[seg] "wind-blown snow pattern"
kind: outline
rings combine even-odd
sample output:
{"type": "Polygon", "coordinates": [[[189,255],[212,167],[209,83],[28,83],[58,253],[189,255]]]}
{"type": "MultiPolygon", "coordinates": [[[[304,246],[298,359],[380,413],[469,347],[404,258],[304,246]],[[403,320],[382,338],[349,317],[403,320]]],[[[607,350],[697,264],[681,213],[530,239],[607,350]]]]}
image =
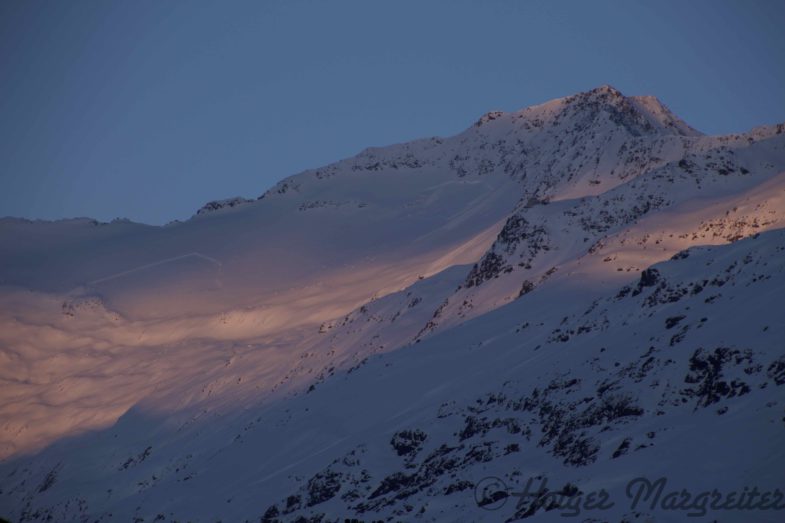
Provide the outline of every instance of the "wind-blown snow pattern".
{"type": "Polygon", "coordinates": [[[652,97],[630,97],[605,86],[512,113],[490,112],[457,136],[369,149],[352,158],[286,178],[257,199],[236,198],[208,203],[189,220],[156,227],[127,222],[0,220],[0,516],[12,521],[256,522],[431,521],[684,521],[690,508],[649,499],[634,505],[630,485],[638,478],[667,478],[666,492],[770,492],[780,508],[691,506],[694,521],[782,521],[785,472],[785,127],[781,124],[730,136],[703,136],[652,97]],[[612,503],[603,507],[569,504],[603,489],[612,503]],[[521,497],[528,483],[548,488],[521,497]]]}

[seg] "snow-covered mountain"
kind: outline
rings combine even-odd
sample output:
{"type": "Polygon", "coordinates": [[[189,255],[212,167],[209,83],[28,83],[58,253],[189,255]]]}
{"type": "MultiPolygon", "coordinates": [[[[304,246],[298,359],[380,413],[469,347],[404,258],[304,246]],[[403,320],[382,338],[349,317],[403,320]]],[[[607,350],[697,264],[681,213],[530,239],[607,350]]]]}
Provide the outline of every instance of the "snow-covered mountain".
{"type": "MultiPolygon", "coordinates": [[[[15,521],[565,521],[553,495],[577,500],[603,488],[615,502],[611,508],[582,510],[578,521],[683,521],[687,510],[631,503],[627,486],[635,477],[668,478],[668,491],[785,490],[785,321],[785,127],[781,124],[730,136],[704,137],[652,97],[628,97],[606,86],[511,113],[490,112],[461,134],[366,150],[354,157],[287,178],[256,200],[236,198],[208,203],[187,221],[156,227],[127,222],[0,220],[0,515],[15,521]],[[548,483],[551,497],[515,498],[530,478],[548,483]]],[[[785,510],[707,510],[697,520],[782,521],[785,510]]]]}

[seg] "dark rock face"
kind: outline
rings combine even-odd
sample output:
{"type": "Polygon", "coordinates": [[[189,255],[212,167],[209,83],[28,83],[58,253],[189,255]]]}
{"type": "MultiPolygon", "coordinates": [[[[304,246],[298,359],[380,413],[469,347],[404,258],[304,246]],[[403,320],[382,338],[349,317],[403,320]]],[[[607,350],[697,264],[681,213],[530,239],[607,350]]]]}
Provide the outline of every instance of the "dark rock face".
{"type": "Polygon", "coordinates": [[[228,199],[211,201],[207,203],[196,212],[196,215],[202,215],[223,209],[236,207],[242,205],[254,202],[254,200],[238,197],[228,199]]]}
{"type": "Polygon", "coordinates": [[[519,297],[523,296],[534,290],[534,285],[531,281],[527,280],[524,280],[521,286],[518,296],[519,297]]]}
{"type": "Polygon", "coordinates": [[[724,376],[724,372],[728,366],[738,366],[752,363],[751,353],[724,347],[720,347],[710,351],[698,348],[689,360],[689,372],[683,381],[693,386],[683,389],[682,394],[697,399],[696,408],[705,407],[718,402],[722,399],[747,394],[751,390],[749,385],[740,379],[729,379],[724,376]]]}
{"type": "Polygon", "coordinates": [[[427,438],[427,434],[420,430],[416,429],[414,430],[406,430],[398,432],[391,439],[390,443],[399,456],[411,456],[416,455],[427,438]]]}
{"type": "Polygon", "coordinates": [[[776,385],[780,386],[785,384],[785,356],[783,356],[771,363],[768,367],[767,372],[768,376],[776,385]]]}
{"type": "Polygon", "coordinates": [[[484,282],[497,277],[503,272],[508,272],[513,269],[505,264],[504,258],[500,255],[493,252],[488,252],[483,258],[479,264],[475,264],[473,268],[467,277],[465,286],[468,288],[479,285],[484,282]]]}
{"type": "Polygon", "coordinates": [[[308,483],[307,488],[309,495],[308,502],[308,506],[313,506],[324,502],[332,498],[340,491],[342,475],[338,473],[329,470],[324,472],[316,474],[308,483]]]}
{"type": "Polygon", "coordinates": [[[660,274],[658,270],[653,268],[649,268],[642,271],[637,287],[633,292],[633,296],[639,294],[644,288],[651,287],[658,283],[660,280],[660,274]]]}

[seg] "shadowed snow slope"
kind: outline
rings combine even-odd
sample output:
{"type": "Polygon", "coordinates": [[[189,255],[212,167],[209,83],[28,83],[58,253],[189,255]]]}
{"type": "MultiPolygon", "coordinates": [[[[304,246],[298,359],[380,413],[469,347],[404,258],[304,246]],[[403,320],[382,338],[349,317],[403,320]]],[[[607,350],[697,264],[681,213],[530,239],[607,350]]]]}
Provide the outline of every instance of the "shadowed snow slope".
{"type": "MultiPolygon", "coordinates": [[[[771,489],[782,486],[785,384],[785,134],[780,124],[733,136],[707,137],[691,128],[653,97],[628,97],[606,86],[511,113],[491,112],[461,134],[366,150],[354,157],[287,178],[255,201],[238,198],[208,203],[188,220],[158,228],[129,222],[0,220],[0,483],[0,515],[16,521],[342,521],[346,518],[398,521],[562,521],[561,511],[514,499],[494,512],[478,506],[474,488],[490,475],[519,490],[533,475],[546,477],[553,492],[607,490],[617,502],[610,510],[581,514],[601,520],[682,521],[686,514],[653,506],[631,508],[624,487],[634,476],[668,477],[673,490],[739,490],[748,485],[771,489]]],[[[782,512],[725,511],[705,515],[724,521],[781,521],[782,512]]]]}

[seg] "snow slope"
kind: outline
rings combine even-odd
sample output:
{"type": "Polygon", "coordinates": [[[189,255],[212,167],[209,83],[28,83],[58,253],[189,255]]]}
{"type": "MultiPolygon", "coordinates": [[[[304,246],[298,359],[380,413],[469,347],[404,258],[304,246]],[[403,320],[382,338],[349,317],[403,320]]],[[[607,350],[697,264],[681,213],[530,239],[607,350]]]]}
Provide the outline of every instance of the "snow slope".
{"type": "MultiPolygon", "coordinates": [[[[631,509],[624,485],[635,476],[668,477],[674,489],[782,488],[785,325],[782,320],[785,252],[785,135],[782,124],[724,137],[701,136],[652,97],[628,97],[606,86],[513,113],[488,113],[460,135],[369,149],[352,158],[287,178],[257,200],[210,202],[189,220],[158,228],[122,221],[104,224],[85,219],[50,222],[0,220],[0,432],[0,514],[14,521],[304,521],[383,520],[463,521],[564,520],[559,510],[508,500],[497,485],[495,502],[479,506],[475,497],[487,476],[521,489],[529,477],[545,476],[555,492],[609,490],[616,507],[583,515],[601,521],[682,521],[685,514],[656,507],[631,509]]],[[[704,516],[723,521],[781,521],[782,512],[723,511],[704,516]]]]}

